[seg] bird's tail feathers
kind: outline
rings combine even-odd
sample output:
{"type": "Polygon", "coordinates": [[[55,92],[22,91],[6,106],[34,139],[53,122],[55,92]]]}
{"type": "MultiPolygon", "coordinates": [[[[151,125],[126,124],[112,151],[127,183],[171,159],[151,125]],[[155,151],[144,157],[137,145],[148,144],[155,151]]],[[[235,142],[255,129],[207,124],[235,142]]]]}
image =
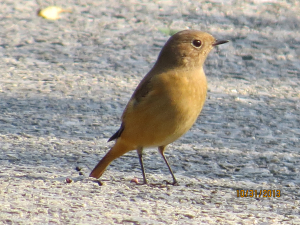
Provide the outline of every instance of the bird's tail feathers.
{"type": "Polygon", "coordinates": [[[121,156],[127,152],[134,149],[131,148],[120,140],[120,137],[116,142],[115,144],[104,157],[103,157],[92,171],[89,176],[92,177],[96,178],[100,178],[101,176],[104,172],[107,167],[112,161],[121,156]]]}

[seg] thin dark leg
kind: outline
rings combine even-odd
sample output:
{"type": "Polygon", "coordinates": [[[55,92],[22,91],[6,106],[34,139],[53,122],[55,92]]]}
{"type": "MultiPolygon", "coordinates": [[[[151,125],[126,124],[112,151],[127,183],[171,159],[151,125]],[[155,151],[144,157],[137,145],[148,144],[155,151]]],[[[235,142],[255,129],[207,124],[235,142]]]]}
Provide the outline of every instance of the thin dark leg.
{"type": "Polygon", "coordinates": [[[145,172],[144,168],[142,155],[143,149],[144,148],[138,148],[137,151],[139,158],[139,160],[142,172],[143,178],[143,184],[147,184],[147,181],[145,172]]]}
{"type": "Polygon", "coordinates": [[[159,151],[168,167],[169,170],[171,174],[173,179],[173,183],[167,182],[170,184],[174,185],[178,185],[178,183],[169,164],[164,154],[164,151],[166,146],[160,146],[158,147],[159,151]]]}

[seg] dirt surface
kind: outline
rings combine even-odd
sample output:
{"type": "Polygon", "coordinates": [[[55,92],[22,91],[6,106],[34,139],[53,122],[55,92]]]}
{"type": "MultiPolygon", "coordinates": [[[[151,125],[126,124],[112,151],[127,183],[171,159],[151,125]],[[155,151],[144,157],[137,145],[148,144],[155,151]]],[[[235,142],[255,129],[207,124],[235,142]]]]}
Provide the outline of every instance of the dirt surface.
{"type": "MultiPolygon", "coordinates": [[[[36,16],[37,9],[60,3],[55,1],[24,1],[6,0],[0,2],[0,54],[1,58],[0,105],[0,220],[2,224],[229,224],[300,224],[299,157],[300,115],[299,88],[300,66],[299,62],[300,48],[300,5],[298,1],[229,0],[195,1],[124,1],[66,0],[61,7],[71,9],[73,13],[64,13],[59,20],[50,21],[36,16]],[[205,69],[209,84],[208,98],[202,113],[197,122],[186,135],[169,146],[166,153],[180,185],[154,187],[129,183],[133,177],[142,178],[136,152],[131,152],[114,161],[102,177],[102,186],[87,176],[112,144],[106,141],[119,127],[121,114],[135,87],[154,63],[161,48],[169,37],[159,30],[169,28],[179,30],[190,28],[208,32],[220,39],[229,39],[229,43],[211,52],[206,62],[205,69]],[[237,197],[237,190],[257,190],[257,197],[237,197]],[[259,190],[272,190],[271,197],[259,197],[259,190]],[[66,178],[72,179],[71,183],[66,183],[66,178]]],[[[145,150],[145,167],[150,182],[164,184],[164,180],[171,180],[168,170],[156,149],[145,150]]]]}

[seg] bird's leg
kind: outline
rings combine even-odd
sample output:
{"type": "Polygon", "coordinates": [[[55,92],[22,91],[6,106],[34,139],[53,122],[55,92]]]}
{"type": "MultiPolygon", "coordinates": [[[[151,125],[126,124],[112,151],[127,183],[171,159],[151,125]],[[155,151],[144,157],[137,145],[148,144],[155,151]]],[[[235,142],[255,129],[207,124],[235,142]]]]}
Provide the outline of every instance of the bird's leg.
{"type": "Polygon", "coordinates": [[[143,184],[147,184],[147,181],[145,172],[144,168],[142,155],[143,151],[143,148],[141,147],[140,146],[137,150],[138,155],[141,168],[143,177],[143,184]]]}
{"type": "Polygon", "coordinates": [[[168,182],[166,183],[169,184],[176,186],[178,185],[178,183],[169,164],[164,154],[164,151],[166,146],[159,146],[158,149],[164,160],[167,165],[170,172],[172,176],[173,180],[173,182],[172,183],[168,182]]]}

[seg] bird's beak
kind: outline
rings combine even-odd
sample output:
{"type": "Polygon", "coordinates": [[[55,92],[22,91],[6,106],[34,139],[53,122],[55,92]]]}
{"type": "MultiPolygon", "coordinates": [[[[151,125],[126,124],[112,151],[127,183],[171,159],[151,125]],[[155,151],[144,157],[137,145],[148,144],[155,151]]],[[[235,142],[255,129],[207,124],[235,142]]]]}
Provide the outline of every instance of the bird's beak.
{"type": "Polygon", "coordinates": [[[226,43],[230,41],[228,40],[216,40],[215,43],[211,44],[214,46],[220,45],[226,43]]]}

